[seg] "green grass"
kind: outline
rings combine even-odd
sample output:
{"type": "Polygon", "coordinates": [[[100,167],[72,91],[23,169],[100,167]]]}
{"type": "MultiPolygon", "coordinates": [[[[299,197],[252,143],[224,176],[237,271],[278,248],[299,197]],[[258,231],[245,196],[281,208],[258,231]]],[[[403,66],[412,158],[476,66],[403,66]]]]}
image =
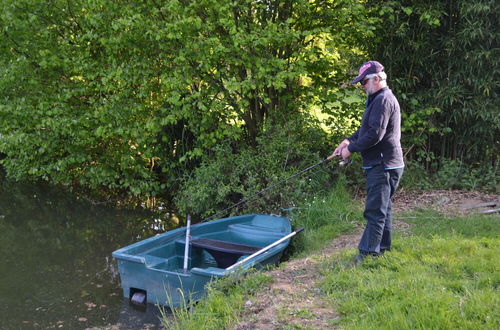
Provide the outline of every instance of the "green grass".
{"type": "Polygon", "coordinates": [[[382,257],[374,259],[367,259],[358,267],[346,267],[353,258],[355,251],[345,251],[340,259],[333,260],[322,269],[326,276],[321,286],[328,297],[334,302],[335,308],[341,315],[340,325],[346,328],[409,329],[494,329],[500,327],[500,296],[498,292],[500,281],[500,246],[498,218],[479,216],[456,218],[449,218],[437,215],[422,214],[411,220],[412,234],[408,236],[396,236],[394,250],[382,257]]]}
{"type": "Polygon", "coordinates": [[[445,216],[436,212],[429,211],[410,214],[406,217],[401,217],[412,226],[412,232],[414,235],[427,237],[436,235],[447,236],[457,234],[471,238],[487,237],[498,238],[500,231],[499,225],[500,223],[500,218],[493,215],[472,215],[464,217],[457,217],[445,216]]]}
{"type": "Polygon", "coordinates": [[[171,316],[163,312],[162,322],[166,329],[183,330],[216,329],[224,329],[230,324],[234,324],[244,305],[245,299],[272,280],[270,276],[264,273],[259,272],[255,272],[242,277],[234,276],[227,277],[213,282],[209,285],[207,297],[203,300],[196,304],[182,306],[171,310],[171,316]]]}
{"type": "Polygon", "coordinates": [[[305,231],[292,240],[290,250],[294,251],[296,257],[311,253],[323,247],[333,239],[343,233],[353,230],[356,223],[363,219],[362,214],[362,210],[359,205],[353,204],[352,195],[346,188],[345,179],[341,176],[331,191],[319,197],[317,196],[306,202],[304,206],[300,208],[298,212],[291,217],[294,228],[305,227],[305,231]]]}

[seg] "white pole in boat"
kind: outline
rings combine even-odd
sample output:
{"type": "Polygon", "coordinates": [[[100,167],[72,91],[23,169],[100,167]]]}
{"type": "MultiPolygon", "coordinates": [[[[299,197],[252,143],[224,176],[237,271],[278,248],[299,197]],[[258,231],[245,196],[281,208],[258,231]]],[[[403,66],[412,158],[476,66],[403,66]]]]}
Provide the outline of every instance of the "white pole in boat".
{"type": "Polygon", "coordinates": [[[237,267],[242,264],[258,255],[259,255],[271,248],[290,238],[304,230],[304,228],[300,228],[295,231],[267,246],[258,251],[251,255],[236,263],[231,266],[227,267],[226,270],[229,271],[237,267]]]}
{"type": "Polygon", "coordinates": [[[185,242],[184,261],[183,270],[184,268],[184,273],[187,273],[188,265],[188,261],[189,245],[190,235],[191,219],[189,214],[187,217],[187,225],[185,242]]]}

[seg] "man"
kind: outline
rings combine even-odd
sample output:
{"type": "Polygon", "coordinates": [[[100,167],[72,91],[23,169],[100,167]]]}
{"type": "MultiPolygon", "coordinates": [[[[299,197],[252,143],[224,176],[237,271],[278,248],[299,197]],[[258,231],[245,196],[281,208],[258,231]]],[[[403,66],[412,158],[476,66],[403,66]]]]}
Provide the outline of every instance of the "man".
{"type": "Polygon", "coordinates": [[[361,152],[366,180],[366,188],[367,192],[364,215],[367,223],[358,247],[360,253],[356,258],[356,262],[362,261],[367,255],[378,256],[391,249],[391,198],[396,190],[403,172],[404,165],[400,139],[401,132],[400,125],[400,108],[396,98],[388,87],[386,82],[387,76],[382,65],[376,61],[369,61],[362,65],[356,78],[350,82],[351,84],[360,83],[368,96],[360,128],[348,138],[342,141],[328,159],[340,156],[347,161],[353,152],[361,152]]]}

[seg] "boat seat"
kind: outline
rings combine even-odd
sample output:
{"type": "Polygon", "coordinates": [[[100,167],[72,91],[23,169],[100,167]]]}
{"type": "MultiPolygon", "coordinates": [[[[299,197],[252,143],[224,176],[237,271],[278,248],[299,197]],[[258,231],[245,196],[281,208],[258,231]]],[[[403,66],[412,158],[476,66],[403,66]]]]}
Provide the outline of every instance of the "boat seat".
{"type": "Polygon", "coordinates": [[[233,225],[229,225],[228,227],[233,234],[238,235],[243,235],[241,236],[254,235],[260,237],[260,238],[265,237],[274,240],[281,238],[283,232],[278,228],[266,227],[249,225],[241,224],[237,224],[233,225]]]}
{"type": "Polygon", "coordinates": [[[254,246],[235,243],[206,238],[198,238],[191,241],[191,246],[205,249],[214,258],[217,263],[217,268],[226,268],[236,263],[239,258],[244,255],[250,255],[260,250],[261,247],[254,246]]]}

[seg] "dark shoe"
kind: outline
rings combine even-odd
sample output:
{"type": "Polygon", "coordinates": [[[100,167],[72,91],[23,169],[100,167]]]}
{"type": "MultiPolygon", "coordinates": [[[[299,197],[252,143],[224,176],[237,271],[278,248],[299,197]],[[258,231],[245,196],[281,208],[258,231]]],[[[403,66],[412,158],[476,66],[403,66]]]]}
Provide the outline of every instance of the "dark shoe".
{"type": "Polygon", "coordinates": [[[364,260],[367,255],[368,254],[362,253],[361,253],[357,255],[354,260],[354,265],[358,265],[364,260]]]}
{"type": "Polygon", "coordinates": [[[371,256],[372,258],[376,258],[382,255],[382,251],[381,253],[374,253],[360,252],[355,258],[353,263],[355,267],[356,266],[363,262],[363,261],[367,256],[371,256]]]}

